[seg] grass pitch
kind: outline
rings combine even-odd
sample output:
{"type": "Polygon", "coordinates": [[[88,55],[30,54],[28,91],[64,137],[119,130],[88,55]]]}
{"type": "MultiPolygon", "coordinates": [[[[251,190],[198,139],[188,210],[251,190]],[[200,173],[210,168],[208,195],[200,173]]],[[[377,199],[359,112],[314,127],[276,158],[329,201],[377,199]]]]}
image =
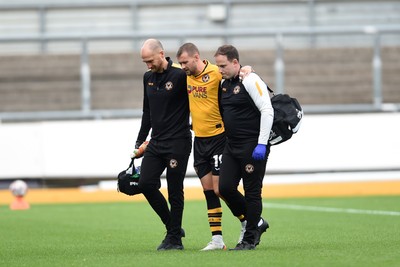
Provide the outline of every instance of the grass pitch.
{"type": "MultiPolygon", "coordinates": [[[[269,221],[271,227],[262,237],[260,245],[253,251],[218,251],[204,252],[198,251],[209,242],[211,237],[208,226],[205,201],[186,201],[185,206],[183,226],[187,235],[183,240],[185,251],[155,251],[157,247],[164,237],[165,231],[162,223],[146,202],[118,203],[33,205],[29,211],[10,211],[7,206],[0,206],[0,266],[159,266],[291,266],[400,266],[400,196],[377,197],[308,198],[274,199],[264,199],[263,217],[269,221]]],[[[235,247],[241,226],[224,204],[223,227],[224,239],[227,247],[235,247]]]]}

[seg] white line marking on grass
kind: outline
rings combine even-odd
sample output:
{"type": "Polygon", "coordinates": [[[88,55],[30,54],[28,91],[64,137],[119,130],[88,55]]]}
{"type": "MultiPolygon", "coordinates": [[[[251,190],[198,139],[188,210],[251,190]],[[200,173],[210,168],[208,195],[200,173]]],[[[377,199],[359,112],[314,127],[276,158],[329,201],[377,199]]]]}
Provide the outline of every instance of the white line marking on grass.
{"type": "Polygon", "coordinates": [[[322,207],[314,206],[307,206],[290,204],[274,203],[263,203],[263,206],[269,208],[281,209],[302,210],[309,211],[324,212],[341,213],[360,214],[377,215],[396,216],[400,216],[400,212],[396,211],[392,211],[372,210],[348,209],[342,208],[322,207]]]}

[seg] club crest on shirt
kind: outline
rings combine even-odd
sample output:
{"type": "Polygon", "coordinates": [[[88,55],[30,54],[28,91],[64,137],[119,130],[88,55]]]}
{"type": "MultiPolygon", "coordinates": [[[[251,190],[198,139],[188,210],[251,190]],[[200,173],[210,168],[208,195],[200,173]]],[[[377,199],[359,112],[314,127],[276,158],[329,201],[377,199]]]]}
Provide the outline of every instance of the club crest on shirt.
{"type": "Polygon", "coordinates": [[[206,74],[202,76],[202,81],[205,83],[209,81],[210,79],[209,75],[207,74],[206,74]]]}
{"type": "Polygon", "coordinates": [[[233,92],[234,94],[238,94],[240,91],[241,90],[239,85],[238,84],[235,88],[234,86],[233,92]]]}
{"type": "Polygon", "coordinates": [[[178,165],[178,161],[175,159],[171,159],[169,163],[170,167],[172,168],[176,168],[178,165]]]}
{"type": "Polygon", "coordinates": [[[245,167],[245,171],[250,174],[254,172],[254,166],[251,164],[247,164],[245,167]]]}
{"type": "Polygon", "coordinates": [[[168,81],[165,85],[165,89],[169,91],[170,90],[173,88],[173,83],[170,81],[168,81]]]}
{"type": "Polygon", "coordinates": [[[222,89],[222,93],[223,91],[224,93],[228,91],[227,90],[224,86],[222,89]]]}

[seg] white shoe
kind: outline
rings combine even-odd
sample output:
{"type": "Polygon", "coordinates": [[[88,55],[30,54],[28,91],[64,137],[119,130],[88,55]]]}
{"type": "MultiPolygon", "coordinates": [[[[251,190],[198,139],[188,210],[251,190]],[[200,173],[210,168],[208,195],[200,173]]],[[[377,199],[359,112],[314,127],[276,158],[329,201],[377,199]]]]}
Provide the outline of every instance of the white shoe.
{"type": "Polygon", "coordinates": [[[244,234],[246,230],[247,221],[243,221],[242,223],[241,221],[241,227],[242,225],[240,235],[239,237],[238,244],[242,242],[244,235],[244,234]]]}
{"type": "Polygon", "coordinates": [[[209,242],[207,246],[202,249],[201,251],[219,250],[226,250],[226,246],[223,241],[222,238],[222,236],[220,236],[216,238],[213,237],[211,241],[209,242]]]}

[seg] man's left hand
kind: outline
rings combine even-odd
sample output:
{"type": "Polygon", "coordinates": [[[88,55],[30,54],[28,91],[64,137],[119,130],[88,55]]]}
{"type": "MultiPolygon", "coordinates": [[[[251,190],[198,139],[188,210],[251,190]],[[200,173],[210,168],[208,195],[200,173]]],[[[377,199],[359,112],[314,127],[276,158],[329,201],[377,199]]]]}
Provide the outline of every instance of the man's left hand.
{"type": "Polygon", "coordinates": [[[253,151],[252,156],[253,159],[258,160],[264,160],[265,158],[267,147],[266,145],[262,144],[258,144],[253,151]]]}
{"type": "Polygon", "coordinates": [[[239,78],[242,80],[246,77],[251,73],[254,72],[253,68],[251,66],[247,65],[243,67],[240,70],[239,74],[239,78]]]}

